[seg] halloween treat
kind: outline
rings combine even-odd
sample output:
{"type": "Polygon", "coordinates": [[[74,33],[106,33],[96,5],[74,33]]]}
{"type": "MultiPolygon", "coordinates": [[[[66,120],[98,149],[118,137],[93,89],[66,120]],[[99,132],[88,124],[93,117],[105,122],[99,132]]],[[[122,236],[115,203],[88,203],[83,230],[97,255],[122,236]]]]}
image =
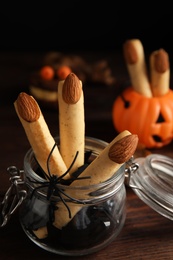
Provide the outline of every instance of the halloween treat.
{"type": "MultiPolygon", "coordinates": [[[[34,157],[36,158],[36,163],[34,164],[36,175],[41,176],[46,181],[36,183],[36,187],[31,193],[27,205],[27,209],[32,209],[32,212],[29,210],[22,213],[23,222],[28,226],[38,239],[44,239],[49,236],[50,229],[49,225],[58,232],[63,228],[67,226],[69,222],[73,224],[73,219],[80,210],[84,208],[79,199],[75,199],[77,187],[94,187],[94,185],[104,183],[114,176],[124,163],[129,160],[134,153],[138,142],[138,138],[136,134],[132,134],[127,130],[123,131],[109,144],[96,155],[94,151],[90,151],[95,157],[89,161],[86,160],[85,145],[85,130],[84,107],[84,100],[82,87],[82,83],[74,73],[70,73],[65,80],[59,82],[58,91],[59,119],[60,130],[58,147],[55,140],[51,135],[36,100],[31,96],[23,92],[19,94],[18,98],[14,103],[17,114],[24,128],[29,141],[33,150],[34,157]],[[41,201],[39,191],[47,187],[46,204],[41,201]],[[66,187],[69,187],[68,194],[66,192],[66,187]],[[38,215],[38,208],[41,209],[38,215]]],[[[85,188],[81,193],[85,200],[92,195],[86,193],[85,188]]]]}
{"type": "Polygon", "coordinates": [[[78,155],[74,163],[69,172],[70,173],[75,171],[84,164],[85,129],[84,108],[84,100],[82,87],[82,83],[74,73],[70,73],[64,81],[60,81],[58,86],[59,120],[59,124],[60,146],[60,152],[63,159],[68,169],[72,162],[75,157],[77,151],[78,151],[78,155]]]}
{"type": "Polygon", "coordinates": [[[116,79],[112,72],[111,68],[107,60],[99,60],[91,63],[84,58],[80,56],[73,54],[66,55],[62,53],[58,52],[51,52],[46,54],[42,61],[42,66],[32,73],[30,80],[29,89],[30,93],[39,103],[41,105],[47,108],[51,108],[56,109],[58,108],[57,103],[58,98],[57,94],[57,90],[58,82],[65,79],[68,74],[72,72],[76,74],[80,80],[84,83],[93,83],[102,85],[107,86],[112,86],[116,83],[116,79]]]}
{"type": "MultiPolygon", "coordinates": [[[[34,152],[35,157],[37,161],[41,168],[44,172],[49,177],[50,173],[53,175],[60,176],[66,172],[67,168],[60,154],[57,146],[54,139],[51,134],[45,121],[41,111],[35,99],[31,96],[23,92],[21,92],[18,97],[14,104],[16,112],[23,126],[26,133],[27,137],[34,152]],[[51,155],[49,162],[49,165],[47,164],[50,153],[51,155]],[[52,148],[54,148],[52,153],[52,148]]],[[[47,227],[45,226],[33,231],[38,238],[45,238],[47,235],[47,227]]],[[[68,174],[64,177],[68,179],[68,174]]]]}
{"type": "Polygon", "coordinates": [[[40,77],[45,80],[51,80],[54,76],[54,70],[49,66],[45,66],[41,68],[40,71],[40,77]]]}
{"type": "Polygon", "coordinates": [[[128,71],[131,79],[131,83],[135,91],[147,97],[151,97],[152,95],[149,82],[148,77],[146,66],[144,52],[142,44],[140,40],[136,39],[132,39],[125,42],[123,46],[124,55],[126,62],[128,71]]]}
{"type": "Polygon", "coordinates": [[[42,239],[46,238],[48,235],[48,231],[46,226],[40,228],[39,229],[33,230],[33,233],[38,237],[36,238],[42,239]]]}
{"type": "Polygon", "coordinates": [[[157,96],[156,97],[165,95],[166,94],[169,92],[170,76],[170,70],[168,53],[163,49],[159,49],[159,50],[152,52],[150,56],[150,66],[151,88],[153,96],[157,96]]]}
{"type": "Polygon", "coordinates": [[[31,96],[23,92],[21,92],[18,97],[14,104],[16,112],[21,122],[26,133],[27,137],[34,152],[36,159],[43,170],[48,176],[50,170],[51,174],[61,176],[65,171],[66,173],[67,168],[60,154],[58,147],[56,145],[54,148],[55,141],[50,132],[41,111],[35,99],[31,96]],[[47,166],[47,161],[51,152],[51,156],[49,163],[49,170],[47,166]],[[54,146],[52,154],[51,151],[54,146]]]}
{"type": "MultiPolygon", "coordinates": [[[[72,182],[70,186],[74,187],[79,185],[82,186],[87,186],[97,184],[105,181],[112,177],[118,170],[122,165],[124,163],[129,160],[134,153],[136,149],[138,143],[138,139],[137,135],[133,135],[128,131],[124,131],[116,137],[110,143],[100,154],[95,160],[90,163],[87,167],[80,175],[80,177],[84,177],[91,176],[91,178],[85,178],[80,180],[80,182],[76,180],[72,182]]],[[[58,205],[58,209],[55,213],[55,219],[54,224],[57,228],[62,229],[74,216],[82,207],[79,203],[75,206],[71,207],[69,202],[69,206],[71,213],[71,218],[69,218],[69,214],[65,205],[61,201],[58,205]]],[[[73,197],[73,194],[70,195],[73,197]]],[[[75,192],[75,190],[71,192],[75,192]]],[[[68,201],[67,204],[68,206],[68,201]]]]}
{"type": "Polygon", "coordinates": [[[38,72],[36,72],[32,75],[29,89],[34,98],[40,102],[40,104],[45,105],[50,105],[48,106],[57,108],[57,88],[59,80],[64,80],[66,77],[71,71],[70,67],[66,66],[59,66],[59,68],[53,68],[53,66],[47,65],[43,65],[38,72]]]}
{"type": "MultiPolygon", "coordinates": [[[[108,145],[96,159],[81,173],[80,177],[86,177],[90,175],[92,172],[92,174],[91,178],[87,178],[80,181],[80,185],[92,185],[103,182],[112,177],[115,172],[120,168],[122,164],[129,160],[134,153],[137,147],[138,142],[138,138],[137,135],[132,135],[129,131],[125,130],[124,130],[111,141],[108,145]]],[[[72,186],[79,185],[79,181],[77,184],[77,181],[73,181],[72,186]]]]}
{"type": "MultiPolygon", "coordinates": [[[[120,132],[127,128],[131,133],[139,135],[139,143],[143,144],[147,148],[159,148],[168,144],[172,141],[173,135],[173,92],[169,87],[169,75],[170,73],[168,56],[166,52],[162,49],[152,52],[150,58],[150,78],[144,71],[144,64],[136,69],[135,56],[136,51],[135,47],[137,46],[141,48],[141,42],[137,39],[133,39],[127,41],[124,45],[124,53],[130,75],[132,85],[126,88],[114,101],[112,111],[112,117],[114,126],[118,132],[120,132]],[[133,61],[129,66],[129,60],[133,61]],[[145,91],[147,88],[147,94],[145,91]]],[[[143,60],[143,52],[138,52],[138,56],[139,60],[143,60]]]]}

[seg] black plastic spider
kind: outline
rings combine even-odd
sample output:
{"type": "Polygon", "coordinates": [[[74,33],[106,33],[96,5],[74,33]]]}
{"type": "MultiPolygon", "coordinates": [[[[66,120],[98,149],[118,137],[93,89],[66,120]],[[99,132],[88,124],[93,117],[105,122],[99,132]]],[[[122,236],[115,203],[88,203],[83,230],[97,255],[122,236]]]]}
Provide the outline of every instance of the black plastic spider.
{"type": "Polygon", "coordinates": [[[41,167],[36,159],[35,157],[35,159],[37,162],[45,177],[46,178],[49,180],[45,182],[36,182],[31,180],[29,181],[38,184],[42,184],[34,189],[32,192],[31,197],[31,199],[36,191],[45,187],[47,187],[47,200],[51,200],[50,199],[53,194],[59,197],[66,207],[69,213],[69,218],[71,218],[71,213],[69,208],[67,204],[61,194],[70,199],[71,201],[82,204],[86,204],[85,203],[77,199],[73,198],[64,192],[62,188],[61,188],[56,184],[61,184],[70,183],[74,180],[77,180],[87,178],[91,178],[89,177],[83,177],[73,176],[67,181],[63,179],[67,174],[70,170],[74,164],[74,162],[75,162],[79,152],[77,151],[75,156],[70,166],[65,173],[58,177],[57,175],[53,175],[50,173],[49,162],[53,151],[57,145],[57,143],[55,143],[48,157],[47,162],[48,175],[45,173],[41,167]]]}

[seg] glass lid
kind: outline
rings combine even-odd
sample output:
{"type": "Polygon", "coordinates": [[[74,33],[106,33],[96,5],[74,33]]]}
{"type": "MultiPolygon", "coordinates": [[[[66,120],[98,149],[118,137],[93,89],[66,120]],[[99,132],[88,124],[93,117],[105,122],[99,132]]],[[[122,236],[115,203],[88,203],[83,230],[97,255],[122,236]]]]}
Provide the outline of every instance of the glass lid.
{"type": "Polygon", "coordinates": [[[138,196],[144,202],[149,206],[162,215],[172,220],[173,220],[173,159],[169,157],[157,154],[151,154],[146,157],[135,158],[133,162],[138,166],[136,170],[130,172],[130,177],[128,174],[128,184],[138,196]]]}

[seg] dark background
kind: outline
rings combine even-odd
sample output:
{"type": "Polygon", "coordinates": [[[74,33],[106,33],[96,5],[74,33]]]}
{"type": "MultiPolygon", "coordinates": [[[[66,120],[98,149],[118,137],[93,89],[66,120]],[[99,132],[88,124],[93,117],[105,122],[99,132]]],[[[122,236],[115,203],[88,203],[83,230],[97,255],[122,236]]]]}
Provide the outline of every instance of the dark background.
{"type": "Polygon", "coordinates": [[[36,51],[36,52],[53,50],[60,51],[92,50],[96,51],[121,49],[123,42],[129,38],[139,38],[143,43],[145,49],[149,51],[164,47],[167,51],[171,51],[173,46],[173,9],[170,3],[162,1],[160,5],[158,1],[153,3],[153,1],[149,4],[145,1],[106,1],[42,1],[33,3],[29,1],[24,1],[19,4],[15,1],[11,2],[1,3],[0,12],[0,51],[36,51]]]}

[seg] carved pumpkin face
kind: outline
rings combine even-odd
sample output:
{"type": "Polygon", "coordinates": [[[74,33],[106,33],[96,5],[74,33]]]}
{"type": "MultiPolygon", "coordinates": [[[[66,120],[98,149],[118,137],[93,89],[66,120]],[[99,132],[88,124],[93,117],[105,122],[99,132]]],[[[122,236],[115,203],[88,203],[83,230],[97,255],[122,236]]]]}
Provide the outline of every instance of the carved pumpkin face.
{"type": "Polygon", "coordinates": [[[116,99],[113,104],[112,117],[114,126],[117,131],[120,132],[124,130],[129,130],[133,134],[137,134],[139,138],[139,142],[144,144],[148,148],[159,148],[170,143],[173,137],[173,91],[171,90],[165,95],[159,97],[155,97],[149,98],[139,94],[130,87],[125,90],[116,99]]]}

